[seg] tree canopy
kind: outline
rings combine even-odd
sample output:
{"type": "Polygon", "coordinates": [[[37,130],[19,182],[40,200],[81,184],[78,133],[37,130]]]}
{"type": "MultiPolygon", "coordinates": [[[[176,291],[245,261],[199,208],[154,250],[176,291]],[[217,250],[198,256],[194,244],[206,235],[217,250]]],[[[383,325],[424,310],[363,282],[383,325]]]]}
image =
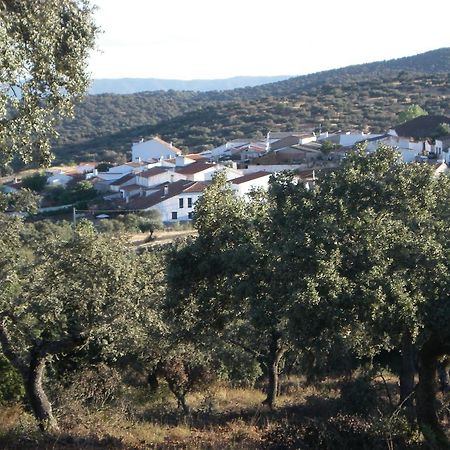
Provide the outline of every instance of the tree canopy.
{"type": "Polygon", "coordinates": [[[87,62],[89,53],[93,48],[97,29],[93,22],[92,9],[87,0],[48,0],[44,1],[24,0],[1,0],[0,5],[0,128],[1,164],[9,164],[16,156],[26,163],[34,163],[38,165],[48,165],[52,159],[50,148],[50,138],[54,134],[56,124],[61,116],[71,114],[73,109],[73,101],[80,98],[88,86],[87,62]]]}

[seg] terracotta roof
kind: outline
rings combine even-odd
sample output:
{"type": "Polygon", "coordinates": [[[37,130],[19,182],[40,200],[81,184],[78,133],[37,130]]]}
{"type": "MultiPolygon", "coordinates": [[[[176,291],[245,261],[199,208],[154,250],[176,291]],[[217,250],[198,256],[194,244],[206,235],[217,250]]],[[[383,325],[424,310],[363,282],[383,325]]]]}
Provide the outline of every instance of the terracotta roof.
{"type": "Polygon", "coordinates": [[[193,154],[187,154],[183,156],[186,156],[188,158],[196,161],[201,160],[206,160],[208,159],[199,154],[191,153],[193,154]]]}
{"type": "Polygon", "coordinates": [[[183,190],[184,193],[190,193],[203,192],[206,187],[208,187],[209,183],[203,182],[194,182],[192,185],[183,190]]]}
{"type": "Polygon", "coordinates": [[[145,178],[149,178],[167,172],[167,169],[166,169],[159,167],[154,167],[152,168],[151,168],[142,172],[138,173],[137,176],[145,178]]]}
{"type": "Polygon", "coordinates": [[[187,175],[192,174],[198,173],[211,168],[215,167],[215,164],[213,164],[203,161],[197,161],[193,163],[183,167],[177,168],[176,171],[178,173],[187,175]]]}
{"type": "Polygon", "coordinates": [[[236,178],[232,180],[231,181],[232,184],[240,184],[266,176],[271,175],[271,173],[263,171],[256,171],[258,172],[249,173],[240,177],[236,178]]]}
{"type": "Polygon", "coordinates": [[[152,194],[148,196],[137,197],[131,200],[127,203],[122,200],[116,204],[126,209],[146,209],[150,208],[163,201],[180,194],[188,187],[192,186],[195,182],[183,180],[178,181],[173,183],[167,183],[160,186],[158,190],[152,194]],[[164,195],[165,187],[167,187],[167,194],[164,195]]]}
{"type": "Polygon", "coordinates": [[[115,186],[119,186],[124,183],[131,180],[132,179],[137,175],[134,174],[126,174],[120,178],[110,183],[110,185],[115,186]]]}
{"type": "Polygon", "coordinates": [[[300,137],[298,136],[290,135],[278,140],[270,145],[270,149],[274,151],[280,149],[292,146],[292,145],[299,144],[300,137]]]}

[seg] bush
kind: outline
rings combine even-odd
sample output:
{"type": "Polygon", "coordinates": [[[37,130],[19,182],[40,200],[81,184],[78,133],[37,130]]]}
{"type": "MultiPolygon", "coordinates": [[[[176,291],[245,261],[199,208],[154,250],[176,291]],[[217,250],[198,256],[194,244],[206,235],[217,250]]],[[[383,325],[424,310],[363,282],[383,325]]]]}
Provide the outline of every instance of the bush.
{"type": "Polygon", "coordinates": [[[280,424],[271,430],[263,436],[263,448],[270,450],[369,450],[383,450],[387,448],[394,448],[398,450],[407,450],[420,449],[421,445],[418,433],[409,426],[406,420],[400,417],[385,419],[375,419],[371,420],[355,415],[337,415],[324,422],[312,419],[302,424],[280,424]]]}
{"type": "Polygon", "coordinates": [[[376,412],[378,401],[377,393],[375,388],[371,383],[369,378],[365,376],[361,376],[342,385],[341,390],[341,402],[343,411],[349,414],[359,414],[366,416],[372,413],[376,412]]]}
{"type": "Polygon", "coordinates": [[[19,373],[14,369],[6,358],[0,352],[0,404],[19,401],[24,395],[24,389],[22,379],[19,373]]]}
{"type": "Polygon", "coordinates": [[[43,191],[46,186],[47,181],[47,177],[45,174],[35,173],[35,174],[25,177],[22,181],[22,185],[23,187],[31,190],[36,192],[40,192],[43,191]]]}

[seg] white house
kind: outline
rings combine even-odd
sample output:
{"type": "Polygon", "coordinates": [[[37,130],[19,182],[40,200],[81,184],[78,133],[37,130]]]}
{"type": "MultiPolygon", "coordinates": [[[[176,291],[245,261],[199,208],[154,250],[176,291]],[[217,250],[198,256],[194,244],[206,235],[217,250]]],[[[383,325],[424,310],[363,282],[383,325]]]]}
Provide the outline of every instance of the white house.
{"type": "Polygon", "coordinates": [[[171,144],[173,143],[168,143],[157,137],[155,137],[149,140],[137,142],[132,144],[132,162],[141,161],[148,161],[154,159],[158,160],[163,159],[167,159],[174,158],[182,152],[171,144]]]}
{"type": "Polygon", "coordinates": [[[369,141],[383,136],[383,134],[378,134],[359,132],[336,132],[338,133],[329,134],[327,133],[319,136],[318,140],[322,141],[325,140],[329,141],[337,145],[340,145],[344,147],[351,147],[360,142],[369,141]]]}
{"type": "Polygon", "coordinates": [[[192,219],[194,207],[196,202],[201,195],[207,184],[203,182],[180,180],[173,183],[166,183],[157,187],[153,191],[145,192],[140,196],[123,200],[117,202],[118,207],[130,210],[139,210],[146,211],[151,209],[155,209],[159,211],[164,222],[170,222],[187,221],[192,219]]]}
{"type": "Polygon", "coordinates": [[[175,170],[176,173],[181,175],[184,178],[191,181],[210,181],[216,172],[224,170],[227,176],[227,180],[229,180],[242,176],[242,172],[236,169],[225,166],[220,164],[216,164],[203,161],[197,161],[193,163],[182,167],[177,167],[175,170]]]}
{"type": "Polygon", "coordinates": [[[153,167],[136,175],[136,183],[144,187],[150,187],[164,183],[171,183],[185,178],[183,176],[175,172],[173,169],[160,167],[153,167]]]}
{"type": "Polygon", "coordinates": [[[263,171],[257,171],[259,172],[248,173],[238,178],[231,180],[231,188],[236,194],[245,198],[249,196],[248,195],[252,190],[261,189],[268,189],[270,177],[273,174],[263,171]]]}
{"type": "Polygon", "coordinates": [[[417,156],[423,155],[426,156],[434,153],[439,158],[444,159],[443,152],[443,142],[437,139],[433,144],[425,140],[417,140],[417,141],[410,137],[398,136],[395,130],[389,130],[386,134],[373,138],[367,140],[367,151],[372,152],[376,151],[380,144],[388,145],[397,149],[401,154],[403,161],[408,162],[412,162],[416,160],[417,156]]]}

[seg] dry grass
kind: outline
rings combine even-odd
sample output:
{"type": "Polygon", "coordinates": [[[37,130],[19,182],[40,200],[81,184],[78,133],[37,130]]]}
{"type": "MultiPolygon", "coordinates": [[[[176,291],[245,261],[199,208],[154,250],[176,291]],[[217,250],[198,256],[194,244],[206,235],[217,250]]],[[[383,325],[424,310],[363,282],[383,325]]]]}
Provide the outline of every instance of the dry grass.
{"type": "MultiPolygon", "coordinates": [[[[192,416],[183,416],[172,396],[164,390],[156,397],[137,392],[127,392],[128,406],[90,410],[77,404],[67,405],[59,419],[64,433],[55,441],[42,440],[30,415],[19,404],[0,408],[0,448],[11,449],[50,448],[58,449],[69,448],[147,449],[151,448],[164,450],[173,449],[261,449],[262,436],[278,422],[296,420],[302,417],[327,417],[333,404],[339,397],[339,380],[328,380],[316,385],[306,385],[303,378],[283,379],[278,411],[272,412],[261,405],[264,395],[260,390],[248,388],[231,388],[219,383],[202,392],[189,395],[188,401],[193,411],[192,416]]],[[[395,378],[385,380],[395,390],[395,378]]]]}

